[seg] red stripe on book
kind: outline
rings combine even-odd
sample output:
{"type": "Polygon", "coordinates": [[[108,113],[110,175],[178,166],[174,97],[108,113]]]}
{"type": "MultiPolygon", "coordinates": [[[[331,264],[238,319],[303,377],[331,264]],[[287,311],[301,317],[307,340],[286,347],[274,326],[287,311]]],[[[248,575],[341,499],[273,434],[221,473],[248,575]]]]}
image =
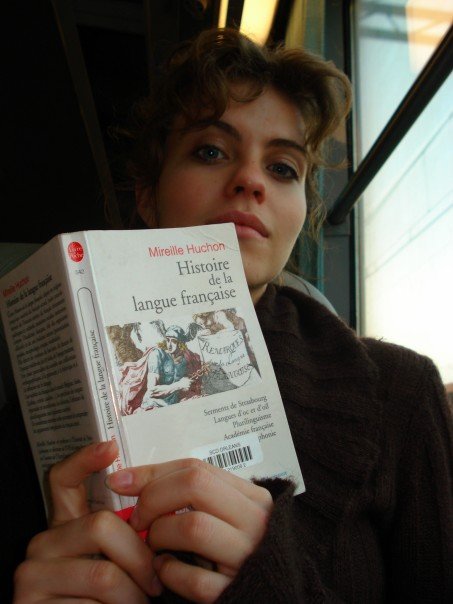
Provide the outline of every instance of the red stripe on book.
{"type": "MultiPolygon", "coordinates": [[[[125,521],[128,522],[133,511],[134,507],[135,506],[130,506],[130,507],[115,511],[115,514],[125,521]]],[[[138,531],[137,534],[144,540],[146,540],[148,530],[141,530],[143,531],[138,531]]]]}

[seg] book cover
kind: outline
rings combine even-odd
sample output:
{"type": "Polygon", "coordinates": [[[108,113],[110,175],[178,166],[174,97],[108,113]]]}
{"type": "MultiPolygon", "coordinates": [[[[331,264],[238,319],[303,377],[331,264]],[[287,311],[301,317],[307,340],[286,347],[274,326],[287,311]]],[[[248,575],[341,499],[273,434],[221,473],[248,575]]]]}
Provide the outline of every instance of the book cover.
{"type": "MultiPolygon", "coordinates": [[[[234,224],[222,224],[197,227],[130,231],[87,231],[58,235],[0,280],[1,312],[22,410],[41,486],[45,495],[44,478],[49,467],[78,448],[93,441],[115,439],[120,453],[107,472],[131,466],[162,462],[182,457],[197,457],[245,478],[292,477],[300,494],[304,486],[273,368],[248,290],[234,224]]],[[[92,510],[107,508],[120,512],[133,506],[134,500],[118,496],[104,487],[105,472],[93,476],[88,487],[92,510]]]]}

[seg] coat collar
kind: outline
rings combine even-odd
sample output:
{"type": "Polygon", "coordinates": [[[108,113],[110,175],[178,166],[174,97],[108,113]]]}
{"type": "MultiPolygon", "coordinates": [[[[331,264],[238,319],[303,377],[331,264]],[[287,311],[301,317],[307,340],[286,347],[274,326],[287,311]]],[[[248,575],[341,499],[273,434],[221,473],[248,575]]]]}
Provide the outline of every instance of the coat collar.
{"type": "Polygon", "coordinates": [[[317,301],[291,288],[269,285],[265,293],[255,307],[274,367],[306,486],[305,501],[317,507],[322,506],[325,513],[333,518],[340,517],[370,476],[379,454],[379,437],[382,418],[382,404],[377,397],[378,368],[369,356],[365,345],[345,323],[317,301]]]}

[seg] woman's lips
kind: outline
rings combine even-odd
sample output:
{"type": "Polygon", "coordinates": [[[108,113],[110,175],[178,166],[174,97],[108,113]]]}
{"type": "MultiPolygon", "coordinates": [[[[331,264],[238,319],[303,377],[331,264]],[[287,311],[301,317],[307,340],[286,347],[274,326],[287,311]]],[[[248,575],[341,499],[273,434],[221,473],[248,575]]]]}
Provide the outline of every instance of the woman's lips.
{"type": "Polygon", "coordinates": [[[227,223],[231,222],[235,224],[237,235],[241,238],[266,238],[270,235],[268,230],[258,217],[253,214],[234,210],[217,216],[207,222],[207,224],[214,224],[227,223]]]}

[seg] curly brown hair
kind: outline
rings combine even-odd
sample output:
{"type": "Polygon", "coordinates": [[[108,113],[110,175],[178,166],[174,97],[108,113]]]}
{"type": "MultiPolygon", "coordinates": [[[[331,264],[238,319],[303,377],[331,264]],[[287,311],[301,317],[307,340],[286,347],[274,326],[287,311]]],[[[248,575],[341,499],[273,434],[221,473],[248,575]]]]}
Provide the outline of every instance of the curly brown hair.
{"type": "MultiPolygon", "coordinates": [[[[157,75],[151,94],[136,103],[133,112],[133,125],[127,133],[134,143],[128,162],[128,176],[141,187],[149,187],[154,194],[158,184],[164,160],[164,146],[176,118],[182,116],[188,124],[199,120],[201,111],[204,117],[219,119],[225,111],[230,100],[249,102],[258,97],[267,87],[273,87],[296,105],[300,111],[306,128],[307,174],[307,191],[309,230],[315,234],[326,214],[317,190],[316,174],[319,167],[327,164],[323,157],[323,144],[332,134],[350,110],[351,92],[349,79],[330,62],[299,48],[286,49],[281,44],[273,48],[259,46],[245,35],[231,28],[203,30],[195,39],[183,42],[171,55],[157,75]]],[[[129,226],[135,226],[136,216],[132,216],[129,226]]]]}

